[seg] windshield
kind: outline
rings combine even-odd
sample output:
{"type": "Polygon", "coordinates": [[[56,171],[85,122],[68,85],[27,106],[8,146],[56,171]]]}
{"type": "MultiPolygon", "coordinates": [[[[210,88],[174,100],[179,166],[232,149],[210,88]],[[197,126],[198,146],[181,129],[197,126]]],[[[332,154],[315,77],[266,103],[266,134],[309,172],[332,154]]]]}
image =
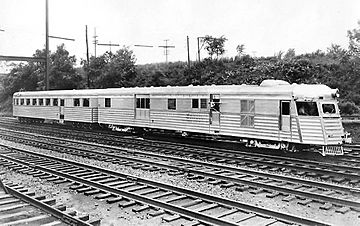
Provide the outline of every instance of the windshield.
{"type": "Polygon", "coordinates": [[[324,114],[335,114],[336,112],[335,104],[322,104],[322,109],[324,114]]]}
{"type": "Polygon", "coordinates": [[[319,116],[318,110],[316,102],[304,102],[298,101],[300,102],[296,102],[297,111],[299,116],[319,116]]]}

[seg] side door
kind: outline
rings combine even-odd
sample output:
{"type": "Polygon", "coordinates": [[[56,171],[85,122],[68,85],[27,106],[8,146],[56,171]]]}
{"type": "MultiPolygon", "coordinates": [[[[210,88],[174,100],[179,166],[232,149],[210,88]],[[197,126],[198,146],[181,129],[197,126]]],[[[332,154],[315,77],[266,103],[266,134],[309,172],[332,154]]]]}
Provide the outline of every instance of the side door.
{"type": "Polygon", "coordinates": [[[280,110],[279,123],[279,127],[280,131],[286,132],[290,132],[291,130],[291,123],[290,106],[290,101],[286,100],[281,100],[280,103],[280,110]]]}
{"type": "Polygon", "coordinates": [[[59,101],[59,103],[58,103],[60,107],[59,108],[60,113],[59,116],[59,121],[60,123],[64,123],[64,112],[65,100],[64,98],[60,98],[59,101]]]}
{"type": "Polygon", "coordinates": [[[221,116],[220,101],[220,94],[210,94],[210,114],[209,112],[210,132],[212,133],[216,133],[220,132],[220,120],[221,116]]]}

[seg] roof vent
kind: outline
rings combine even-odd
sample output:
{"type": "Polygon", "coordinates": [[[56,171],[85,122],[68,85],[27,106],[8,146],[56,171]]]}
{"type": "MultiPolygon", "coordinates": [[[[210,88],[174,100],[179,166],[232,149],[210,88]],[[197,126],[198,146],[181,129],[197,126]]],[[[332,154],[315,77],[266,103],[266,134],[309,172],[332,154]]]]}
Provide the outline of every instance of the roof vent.
{"type": "Polygon", "coordinates": [[[272,80],[268,79],[270,80],[264,80],[260,85],[260,86],[265,87],[273,86],[286,85],[291,85],[287,82],[282,80],[272,80]]]}

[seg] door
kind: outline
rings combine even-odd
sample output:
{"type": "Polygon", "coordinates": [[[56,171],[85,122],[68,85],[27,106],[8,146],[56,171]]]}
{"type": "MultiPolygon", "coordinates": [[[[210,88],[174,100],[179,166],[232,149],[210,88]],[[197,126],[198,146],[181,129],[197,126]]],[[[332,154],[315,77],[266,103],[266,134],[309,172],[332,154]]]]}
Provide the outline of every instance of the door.
{"type": "Polygon", "coordinates": [[[221,114],[220,109],[220,95],[218,94],[210,94],[210,119],[209,117],[210,125],[210,132],[213,132],[218,133],[220,129],[220,118],[221,114]]]}
{"type": "Polygon", "coordinates": [[[284,132],[290,132],[291,128],[291,124],[290,109],[290,101],[280,101],[280,122],[279,120],[280,126],[280,130],[284,132]]]}
{"type": "Polygon", "coordinates": [[[59,106],[60,106],[59,109],[60,113],[59,111],[59,121],[60,123],[64,123],[64,110],[65,100],[63,99],[58,100],[60,101],[59,106]]]}

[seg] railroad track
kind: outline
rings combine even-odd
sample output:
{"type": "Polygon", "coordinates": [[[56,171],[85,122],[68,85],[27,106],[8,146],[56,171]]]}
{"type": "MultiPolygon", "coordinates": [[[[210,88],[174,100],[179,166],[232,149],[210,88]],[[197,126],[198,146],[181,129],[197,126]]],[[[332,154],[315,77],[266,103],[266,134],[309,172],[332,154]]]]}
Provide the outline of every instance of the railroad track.
{"type": "Polygon", "coordinates": [[[0,224],[3,226],[28,225],[57,226],[69,225],[90,226],[100,225],[100,220],[91,220],[88,214],[78,216],[76,212],[68,209],[63,205],[56,205],[56,199],[46,198],[46,196],[38,195],[34,192],[20,185],[3,183],[0,180],[0,224]]]}
{"type": "MultiPolygon", "coordinates": [[[[146,151],[146,155],[150,155],[149,151],[158,154],[180,156],[180,157],[197,159],[205,161],[242,166],[250,168],[255,168],[264,171],[283,173],[319,179],[325,181],[343,184],[351,184],[357,187],[360,183],[360,163],[351,159],[347,160],[343,157],[341,161],[337,160],[332,162],[308,160],[306,159],[299,159],[292,157],[276,156],[268,154],[254,153],[250,153],[245,151],[220,149],[216,148],[201,147],[190,145],[177,145],[165,142],[154,142],[136,139],[127,139],[119,137],[117,142],[113,139],[109,140],[109,137],[92,137],[83,133],[81,137],[73,135],[67,135],[58,130],[55,131],[46,131],[46,134],[57,136],[79,139],[87,141],[134,149],[141,151],[146,151]]],[[[9,134],[11,130],[0,129],[4,131],[2,137],[7,136],[4,134],[9,134]]],[[[34,127],[31,131],[36,132],[34,127]]]]}
{"type": "Polygon", "coordinates": [[[126,151],[122,149],[109,146],[99,145],[83,142],[67,141],[46,136],[37,138],[33,137],[27,138],[24,133],[20,136],[22,142],[51,150],[89,158],[98,159],[104,162],[111,162],[151,171],[156,171],[167,170],[169,174],[177,174],[182,175],[186,174],[187,178],[194,179],[201,181],[206,181],[211,184],[218,185],[225,187],[234,187],[239,191],[247,191],[254,194],[266,193],[267,198],[283,197],[283,201],[289,202],[296,199],[299,205],[307,205],[311,203],[317,203],[321,204],[320,209],[327,210],[335,208],[338,213],[345,213],[349,211],[359,211],[360,204],[356,195],[360,190],[353,188],[296,178],[283,175],[273,175],[248,169],[241,169],[229,166],[198,161],[170,156],[166,156],[150,153],[151,158],[144,157],[144,152],[134,150],[126,151]],[[38,138],[43,138],[50,141],[39,141],[38,138]],[[102,151],[95,151],[90,149],[99,149],[102,151]]]}
{"type": "Polygon", "coordinates": [[[198,222],[202,224],[231,225],[245,224],[250,225],[267,225],[271,224],[282,225],[292,224],[319,225],[328,225],[325,223],[272,210],[249,205],[245,203],[237,202],[227,199],[221,197],[213,196],[190,190],[137,177],[65,159],[33,152],[22,149],[12,147],[8,149],[1,149],[0,160],[3,165],[23,173],[41,177],[51,181],[61,180],[64,181],[72,181],[71,188],[89,195],[96,195],[95,198],[105,199],[109,202],[119,202],[119,206],[124,207],[135,206],[133,211],[142,211],[150,208],[155,209],[150,215],[166,214],[164,220],[170,222],[181,220],[194,224],[198,222]],[[164,210],[155,210],[160,207],[164,210]]]}

